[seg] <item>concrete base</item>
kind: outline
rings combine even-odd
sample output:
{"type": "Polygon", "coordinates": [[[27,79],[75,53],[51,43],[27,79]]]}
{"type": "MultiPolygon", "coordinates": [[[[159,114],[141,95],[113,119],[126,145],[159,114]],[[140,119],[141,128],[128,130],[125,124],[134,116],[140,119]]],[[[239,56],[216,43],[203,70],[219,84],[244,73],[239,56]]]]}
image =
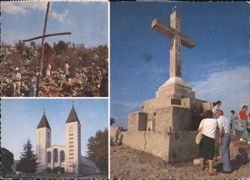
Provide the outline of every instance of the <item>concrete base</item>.
{"type": "Polygon", "coordinates": [[[191,87],[185,82],[180,78],[176,77],[172,78],[171,78],[162,85],[159,88],[154,99],[152,99],[144,101],[143,108],[143,112],[154,113],[152,112],[156,109],[164,108],[173,105],[181,105],[181,99],[186,98],[195,99],[195,94],[191,87]]]}
{"type": "Polygon", "coordinates": [[[131,131],[145,131],[147,127],[147,113],[143,112],[132,112],[134,113],[130,113],[128,119],[128,130],[131,131]]]}
{"type": "Polygon", "coordinates": [[[169,155],[169,162],[173,163],[186,161],[195,159],[195,158],[199,157],[199,146],[195,144],[196,131],[179,131],[172,134],[170,134],[170,138],[169,155]]]}
{"type": "Polygon", "coordinates": [[[191,87],[179,77],[172,77],[162,85],[159,88],[154,99],[144,101],[142,112],[129,113],[128,124],[128,132],[123,132],[123,144],[140,151],[144,151],[161,158],[167,162],[172,163],[192,160],[198,157],[198,147],[195,143],[196,132],[201,119],[201,114],[211,108],[209,103],[201,100],[195,99],[195,94],[191,87]]]}
{"type": "Polygon", "coordinates": [[[191,129],[191,112],[189,108],[187,108],[179,106],[169,106],[169,107],[158,109],[156,111],[156,115],[155,128],[157,133],[166,133],[174,131],[178,131],[189,130],[191,129]]]}
{"type": "Polygon", "coordinates": [[[175,99],[180,99],[189,97],[194,99],[195,95],[194,90],[193,92],[191,86],[188,85],[185,81],[178,77],[173,77],[168,80],[162,85],[161,85],[156,93],[156,98],[161,97],[159,98],[167,97],[171,97],[175,99]]]}
{"type": "Polygon", "coordinates": [[[149,153],[164,160],[169,163],[174,163],[191,160],[198,157],[198,147],[194,141],[196,132],[192,131],[180,131],[173,133],[169,134],[161,133],[156,133],[148,131],[140,132],[123,132],[123,144],[129,147],[140,151],[144,151],[149,153]]]}

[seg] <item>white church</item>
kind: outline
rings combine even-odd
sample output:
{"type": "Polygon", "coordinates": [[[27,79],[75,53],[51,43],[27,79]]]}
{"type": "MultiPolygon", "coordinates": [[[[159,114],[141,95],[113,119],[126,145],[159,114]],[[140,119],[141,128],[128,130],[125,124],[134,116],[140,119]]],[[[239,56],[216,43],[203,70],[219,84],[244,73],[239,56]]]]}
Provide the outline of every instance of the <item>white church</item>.
{"type": "Polygon", "coordinates": [[[47,168],[63,167],[66,173],[73,173],[78,174],[82,173],[87,174],[95,174],[98,170],[93,162],[92,162],[85,157],[81,155],[81,125],[74,107],[74,104],[65,123],[65,129],[66,145],[51,145],[51,139],[52,131],[50,127],[49,123],[45,114],[45,111],[37,127],[36,132],[36,152],[38,159],[39,167],[39,171],[46,171],[47,168]]]}

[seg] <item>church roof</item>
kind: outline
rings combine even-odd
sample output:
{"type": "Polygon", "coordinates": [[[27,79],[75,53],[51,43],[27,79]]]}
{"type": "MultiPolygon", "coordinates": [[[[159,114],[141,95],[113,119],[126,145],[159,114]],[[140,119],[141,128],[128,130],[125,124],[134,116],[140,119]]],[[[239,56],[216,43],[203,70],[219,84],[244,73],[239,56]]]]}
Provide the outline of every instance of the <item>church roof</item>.
{"type": "Polygon", "coordinates": [[[51,129],[46,116],[45,113],[45,111],[37,127],[37,129],[47,127],[45,128],[51,129]]]}
{"type": "Polygon", "coordinates": [[[79,120],[76,112],[74,106],[73,106],[71,110],[67,119],[66,123],[76,122],[80,123],[80,121],[79,120]]]}

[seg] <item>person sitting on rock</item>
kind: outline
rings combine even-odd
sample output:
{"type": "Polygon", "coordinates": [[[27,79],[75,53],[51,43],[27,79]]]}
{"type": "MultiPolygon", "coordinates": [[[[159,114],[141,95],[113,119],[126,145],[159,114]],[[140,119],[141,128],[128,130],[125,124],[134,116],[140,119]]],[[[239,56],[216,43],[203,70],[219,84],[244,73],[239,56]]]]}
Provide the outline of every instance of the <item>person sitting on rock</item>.
{"type": "Polygon", "coordinates": [[[20,96],[21,82],[21,74],[18,67],[17,68],[16,66],[15,71],[12,75],[13,81],[13,90],[14,88],[13,94],[14,98],[16,96],[20,96]]]}

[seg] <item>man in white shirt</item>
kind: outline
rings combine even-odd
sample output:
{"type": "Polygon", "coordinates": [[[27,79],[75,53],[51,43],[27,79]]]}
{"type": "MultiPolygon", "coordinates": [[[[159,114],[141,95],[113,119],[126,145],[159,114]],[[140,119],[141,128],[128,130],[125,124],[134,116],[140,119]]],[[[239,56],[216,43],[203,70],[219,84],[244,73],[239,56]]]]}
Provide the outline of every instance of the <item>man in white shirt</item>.
{"type": "Polygon", "coordinates": [[[230,120],[229,120],[224,116],[223,115],[223,111],[219,109],[217,109],[215,113],[215,117],[217,118],[217,122],[219,127],[219,139],[218,141],[220,145],[221,143],[221,154],[223,158],[223,169],[225,173],[231,173],[232,169],[231,167],[230,156],[230,149],[229,149],[231,138],[230,134],[231,130],[230,124],[230,120]]]}

